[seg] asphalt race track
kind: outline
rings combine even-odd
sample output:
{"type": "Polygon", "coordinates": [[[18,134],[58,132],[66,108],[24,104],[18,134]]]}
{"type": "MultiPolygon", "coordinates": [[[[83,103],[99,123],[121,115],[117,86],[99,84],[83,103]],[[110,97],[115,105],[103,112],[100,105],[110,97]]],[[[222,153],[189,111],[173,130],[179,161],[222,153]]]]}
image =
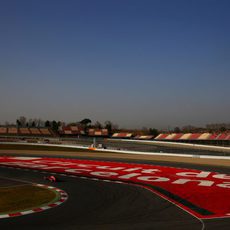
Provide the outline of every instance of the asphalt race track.
{"type": "MultiPolygon", "coordinates": [[[[41,213],[26,216],[0,220],[0,228],[3,229],[30,229],[169,229],[201,229],[201,223],[196,219],[164,200],[162,200],[148,191],[137,187],[120,184],[109,183],[75,178],[59,177],[63,181],[56,185],[67,192],[69,196],[68,201],[61,206],[41,213]]],[[[8,176],[38,183],[44,183],[43,174],[39,173],[24,171],[20,170],[19,176],[19,170],[11,169],[5,169],[1,168],[0,171],[3,176],[8,176]]]]}
{"type": "MultiPolygon", "coordinates": [[[[57,176],[62,181],[54,185],[67,192],[70,198],[63,204],[55,208],[39,213],[18,217],[3,219],[0,220],[0,229],[26,229],[45,229],[50,230],[65,229],[69,230],[76,229],[114,229],[135,230],[156,229],[201,230],[205,229],[214,230],[227,230],[230,226],[230,218],[207,220],[203,221],[196,218],[172,204],[149,191],[140,187],[130,185],[76,178],[77,177],[57,176]]],[[[51,183],[43,180],[44,173],[25,170],[0,167],[0,176],[5,177],[23,180],[36,183],[51,184],[51,183]]],[[[218,171],[224,173],[229,173],[229,169],[225,168],[212,168],[208,170],[218,171]]],[[[205,170],[208,169],[206,165],[205,170]]]]}

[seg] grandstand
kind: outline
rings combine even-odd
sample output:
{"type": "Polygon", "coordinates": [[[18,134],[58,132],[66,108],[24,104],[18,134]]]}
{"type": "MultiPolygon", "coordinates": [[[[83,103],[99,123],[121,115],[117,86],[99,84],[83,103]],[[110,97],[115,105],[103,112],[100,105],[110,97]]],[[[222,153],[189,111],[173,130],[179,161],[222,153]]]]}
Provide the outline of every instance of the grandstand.
{"type": "Polygon", "coordinates": [[[19,134],[24,135],[30,135],[31,133],[29,129],[30,128],[19,128],[18,131],[19,134]]]}
{"type": "Polygon", "coordinates": [[[6,127],[0,127],[0,134],[2,135],[3,133],[3,135],[7,134],[8,130],[6,127]]]}
{"type": "MultiPolygon", "coordinates": [[[[64,126],[59,128],[58,133],[54,132],[51,128],[43,127],[44,128],[32,127],[22,127],[10,126],[8,127],[4,126],[0,127],[0,132],[1,138],[10,138],[21,137],[25,138],[32,137],[30,138],[36,137],[34,138],[41,137],[54,137],[59,135],[61,137],[78,137],[82,135],[90,137],[108,137],[109,135],[108,129],[104,129],[90,128],[86,130],[81,126],[71,125],[69,126],[64,126]]],[[[161,133],[155,137],[151,135],[144,135],[140,132],[135,135],[131,132],[116,132],[110,137],[114,138],[125,139],[147,140],[158,141],[167,141],[189,143],[205,144],[224,145],[230,146],[230,131],[220,133],[220,132],[213,133],[207,132],[200,133],[202,132],[191,133],[193,132],[187,133],[161,133]]]]}
{"type": "Polygon", "coordinates": [[[159,140],[165,139],[168,135],[168,134],[161,133],[163,134],[160,134],[154,139],[159,140]]]}
{"type": "Polygon", "coordinates": [[[109,135],[108,130],[109,129],[94,129],[92,128],[88,130],[88,136],[103,137],[107,137],[109,135]]]}
{"type": "Polygon", "coordinates": [[[192,133],[190,137],[190,140],[195,140],[199,138],[201,134],[199,133],[192,133]]]}
{"type": "Polygon", "coordinates": [[[198,138],[200,140],[208,140],[211,135],[211,133],[205,133],[201,134],[198,138]]]}
{"type": "Polygon", "coordinates": [[[174,139],[174,136],[177,134],[173,133],[169,135],[165,138],[169,140],[174,139]]]}
{"type": "Polygon", "coordinates": [[[154,139],[157,140],[179,140],[177,139],[184,140],[229,140],[230,136],[230,132],[225,132],[227,133],[213,133],[215,134],[209,133],[184,133],[186,134],[181,133],[175,134],[177,133],[168,133],[160,134],[154,139]]]}
{"type": "Polygon", "coordinates": [[[60,126],[59,133],[62,136],[72,136],[85,135],[85,132],[83,128],[78,126],[62,126],[61,128],[60,126]]]}
{"type": "Polygon", "coordinates": [[[222,133],[218,135],[216,139],[219,140],[230,140],[229,137],[230,133],[222,133]]]}
{"type": "Polygon", "coordinates": [[[53,131],[51,129],[47,128],[39,128],[41,134],[45,136],[54,136],[55,135],[53,131]]]}
{"type": "Polygon", "coordinates": [[[8,134],[15,135],[19,134],[18,133],[18,129],[15,127],[9,127],[8,130],[8,134]]]}
{"type": "Polygon", "coordinates": [[[131,133],[114,133],[112,136],[112,138],[129,138],[133,137],[133,134],[131,133]]]}
{"type": "MultiPolygon", "coordinates": [[[[190,139],[190,138],[192,134],[193,133],[185,133],[187,134],[183,134],[180,138],[180,140],[186,140],[190,139]]],[[[170,135],[169,133],[168,135],[170,135]]],[[[167,136],[166,135],[166,137],[167,137],[167,136]]]]}
{"type": "Polygon", "coordinates": [[[138,135],[134,137],[134,139],[145,140],[151,140],[155,137],[151,135],[138,135]]]}
{"type": "Polygon", "coordinates": [[[54,132],[51,129],[47,128],[41,128],[33,127],[35,128],[21,127],[20,128],[14,127],[0,127],[0,135],[3,136],[54,136],[54,132]]]}
{"type": "Polygon", "coordinates": [[[34,135],[41,135],[41,133],[39,129],[37,128],[29,128],[31,134],[34,135]]]}

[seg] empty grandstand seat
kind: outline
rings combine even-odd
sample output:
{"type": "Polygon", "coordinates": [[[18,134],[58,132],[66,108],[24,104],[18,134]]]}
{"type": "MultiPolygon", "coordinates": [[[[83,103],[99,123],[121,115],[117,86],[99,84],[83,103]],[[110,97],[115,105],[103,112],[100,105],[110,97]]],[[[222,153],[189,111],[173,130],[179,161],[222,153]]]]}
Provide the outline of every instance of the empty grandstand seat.
{"type": "Polygon", "coordinates": [[[175,140],[177,140],[181,138],[184,134],[182,133],[176,133],[173,137],[172,139],[175,140]]]}
{"type": "Polygon", "coordinates": [[[170,140],[174,138],[174,136],[177,136],[175,135],[177,134],[174,133],[170,134],[164,139],[169,140],[170,140]]]}
{"type": "Polygon", "coordinates": [[[31,134],[36,135],[41,135],[41,133],[39,129],[37,128],[31,128],[29,129],[31,133],[31,134]]]}
{"type": "Polygon", "coordinates": [[[226,140],[228,136],[228,134],[226,133],[221,133],[221,135],[220,133],[216,139],[217,140],[226,140]]]}
{"type": "Polygon", "coordinates": [[[80,131],[78,126],[71,126],[69,127],[72,133],[72,135],[76,135],[79,134],[80,131]]]}
{"type": "Polygon", "coordinates": [[[228,133],[226,140],[230,140],[230,133],[228,133]]]}
{"type": "Polygon", "coordinates": [[[73,134],[72,130],[64,130],[64,132],[63,130],[64,134],[69,135],[73,135],[73,134]]]}
{"type": "Polygon", "coordinates": [[[52,135],[51,131],[47,128],[41,128],[39,129],[42,134],[44,135],[48,135],[48,136],[52,135]]]}
{"type": "Polygon", "coordinates": [[[18,134],[18,129],[15,127],[9,127],[8,130],[8,134],[18,134]]]}
{"type": "Polygon", "coordinates": [[[190,135],[191,137],[192,133],[187,133],[185,134],[184,134],[178,139],[182,140],[186,140],[190,139],[190,135]]]}
{"type": "Polygon", "coordinates": [[[29,128],[19,128],[19,134],[26,135],[30,135],[31,134],[29,130],[29,128]]]}
{"type": "Polygon", "coordinates": [[[131,133],[114,133],[112,136],[112,137],[117,138],[130,138],[134,135],[131,133]]]}
{"type": "Polygon", "coordinates": [[[188,138],[191,140],[196,140],[203,134],[199,133],[192,133],[190,137],[188,138]]]}
{"type": "Polygon", "coordinates": [[[153,136],[151,135],[139,135],[135,136],[135,139],[144,140],[149,140],[153,139],[153,136]]]}
{"type": "Polygon", "coordinates": [[[217,138],[219,134],[215,133],[214,133],[210,135],[208,139],[211,140],[216,140],[216,138],[217,138]]]}
{"type": "Polygon", "coordinates": [[[78,126],[70,126],[70,129],[73,131],[78,131],[79,130],[78,126]]]}
{"type": "Polygon", "coordinates": [[[163,140],[166,139],[167,136],[171,134],[165,133],[161,133],[163,134],[159,134],[155,139],[159,140],[163,140]]]}
{"type": "Polygon", "coordinates": [[[211,135],[211,133],[203,133],[203,135],[202,133],[198,139],[201,140],[205,140],[209,139],[209,138],[211,135]]]}
{"type": "Polygon", "coordinates": [[[74,125],[76,126],[71,125],[73,126],[63,126],[60,128],[59,129],[59,134],[64,135],[80,135],[80,134],[84,135],[85,133],[84,128],[79,126],[74,125]]]}
{"type": "Polygon", "coordinates": [[[88,130],[88,135],[91,136],[99,136],[103,137],[104,136],[108,136],[108,129],[92,129],[94,128],[88,130]]]}
{"type": "Polygon", "coordinates": [[[0,127],[0,134],[7,134],[7,128],[5,127],[0,127]]]}

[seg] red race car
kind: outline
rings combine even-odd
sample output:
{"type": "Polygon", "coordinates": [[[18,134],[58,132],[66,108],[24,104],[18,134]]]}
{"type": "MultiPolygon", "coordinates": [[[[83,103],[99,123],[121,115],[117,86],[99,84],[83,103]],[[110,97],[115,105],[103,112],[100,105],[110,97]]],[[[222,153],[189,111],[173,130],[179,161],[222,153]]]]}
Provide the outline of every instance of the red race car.
{"type": "Polygon", "coordinates": [[[49,180],[51,182],[57,182],[57,178],[55,176],[51,175],[49,176],[45,176],[44,178],[45,180],[49,180]]]}

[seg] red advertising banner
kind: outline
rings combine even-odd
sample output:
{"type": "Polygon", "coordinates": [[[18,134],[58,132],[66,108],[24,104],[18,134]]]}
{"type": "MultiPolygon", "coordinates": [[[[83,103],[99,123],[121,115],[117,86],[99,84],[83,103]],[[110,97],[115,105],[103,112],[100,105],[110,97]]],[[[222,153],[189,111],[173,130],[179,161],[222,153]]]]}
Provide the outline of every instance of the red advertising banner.
{"type": "Polygon", "coordinates": [[[101,161],[70,159],[48,158],[32,157],[0,157],[0,165],[48,171],[68,174],[93,178],[96,178],[122,182],[144,187],[148,189],[193,215],[200,219],[223,218],[230,217],[230,175],[213,172],[189,169],[143,164],[101,161]]]}

